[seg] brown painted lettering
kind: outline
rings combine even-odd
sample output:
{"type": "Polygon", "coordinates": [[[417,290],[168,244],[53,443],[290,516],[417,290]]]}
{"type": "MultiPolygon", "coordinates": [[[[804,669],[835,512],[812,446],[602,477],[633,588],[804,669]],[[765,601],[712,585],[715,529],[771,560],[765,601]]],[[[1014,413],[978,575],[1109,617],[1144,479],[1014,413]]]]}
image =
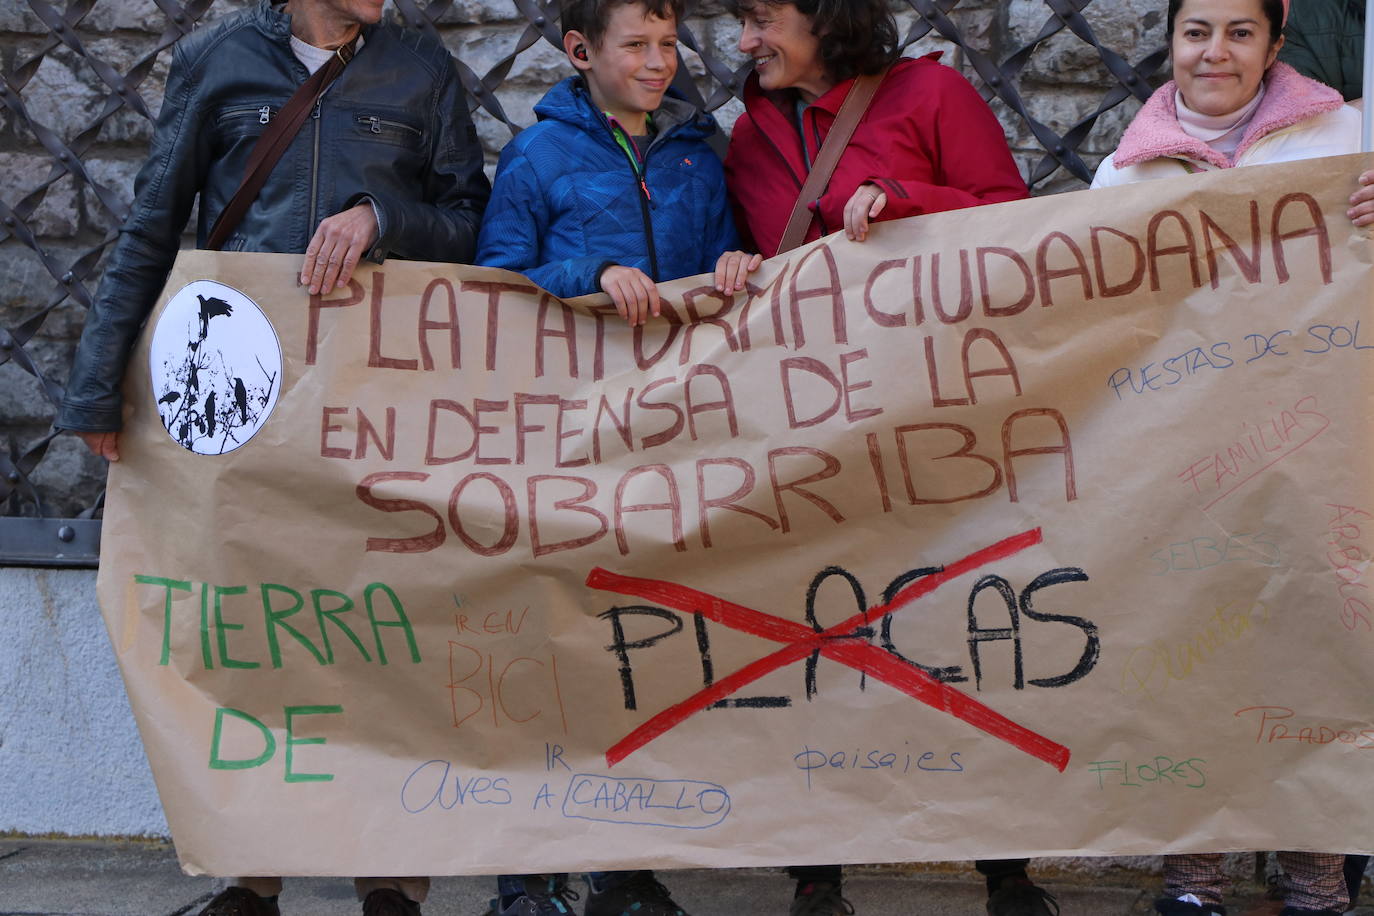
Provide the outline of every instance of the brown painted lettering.
{"type": "Polygon", "coordinates": [[[910,505],[946,504],[982,498],[996,491],[1002,485],[1002,471],[996,460],[972,451],[978,442],[973,431],[959,424],[941,423],[926,423],[896,427],[894,433],[898,450],[899,462],[910,505]],[[911,468],[911,462],[906,438],[907,434],[922,433],[930,430],[952,431],[963,439],[963,445],[952,452],[929,459],[932,462],[965,458],[985,465],[992,470],[992,480],[984,489],[949,497],[930,497],[918,495],[911,468]]]}
{"type": "Polygon", "coordinates": [[[400,359],[381,355],[381,340],[384,329],[382,311],[385,299],[384,294],[384,282],[385,274],[381,271],[377,271],[372,274],[372,289],[370,303],[369,357],[368,368],[382,368],[412,371],[418,369],[418,359],[400,359]]]}
{"type": "Polygon", "coordinates": [[[499,321],[499,307],[501,295],[508,292],[514,293],[531,294],[537,292],[536,287],[526,284],[487,281],[465,280],[460,284],[460,291],[464,293],[470,292],[485,293],[487,297],[487,307],[485,365],[487,371],[495,371],[499,321]]]}
{"type": "Polygon", "coordinates": [[[368,474],[357,486],[355,492],[358,499],[370,507],[386,513],[419,512],[436,521],[435,529],[424,535],[402,538],[367,538],[365,550],[371,552],[406,553],[421,553],[431,551],[442,545],[447,537],[442,516],[430,506],[416,500],[383,498],[373,494],[373,488],[390,481],[411,481],[419,483],[429,480],[430,474],[418,472],[391,471],[368,474]]]}
{"type": "Polygon", "coordinates": [[[1277,202],[1272,215],[1272,247],[1279,283],[1286,283],[1290,277],[1285,252],[1284,243],[1290,240],[1311,236],[1317,239],[1317,260],[1324,284],[1332,283],[1332,254],[1329,234],[1320,206],[1309,194],[1298,192],[1286,195],[1277,202]],[[1305,228],[1281,232],[1280,228],[1286,208],[1295,203],[1303,205],[1311,221],[1305,228]]]}
{"type": "Polygon", "coordinates": [[[1012,249],[1003,247],[979,247],[976,253],[980,288],[984,314],[988,317],[1011,317],[1025,310],[1034,300],[1036,292],[1036,281],[1029,266],[1019,253],[1012,249]],[[992,302],[992,289],[989,281],[988,258],[994,255],[1009,260],[1018,268],[1022,276],[1023,288],[1019,299],[1009,305],[993,307],[992,302]]]}
{"type": "Polygon", "coordinates": [[[463,404],[447,399],[433,399],[430,403],[425,464],[431,466],[449,464],[464,460],[474,454],[477,447],[476,432],[477,420],[463,404]],[[452,456],[440,457],[435,452],[438,435],[439,419],[441,411],[460,416],[465,420],[472,435],[472,442],[465,451],[452,456]]]}
{"type": "Polygon", "coordinates": [[[1073,454],[1067,422],[1059,411],[1049,408],[1031,408],[1018,411],[1007,417],[1003,424],[1001,433],[1010,502],[1019,502],[1019,495],[1014,461],[1023,456],[1053,454],[1061,455],[1064,463],[1065,493],[1067,502],[1076,500],[1076,483],[1073,454]],[[1014,449],[1011,445],[1015,423],[1034,417],[1050,418],[1057,425],[1060,435],[1057,445],[1014,449]]]}
{"type": "Polygon", "coordinates": [[[1199,211],[1211,285],[1215,289],[1219,287],[1218,249],[1223,246],[1231,256],[1242,276],[1250,283],[1258,283],[1261,279],[1260,249],[1261,245],[1259,206],[1257,201],[1251,200],[1250,205],[1251,252],[1248,258],[1236,241],[1205,211],[1199,211]],[[1219,246],[1214,239],[1214,234],[1220,242],[1219,246]]]}
{"type": "Polygon", "coordinates": [[[429,283],[421,297],[418,327],[418,342],[421,358],[421,364],[426,371],[432,371],[435,367],[428,341],[428,332],[435,330],[448,330],[451,365],[453,369],[461,369],[461,343],[460,328],[457,312],[457,297],[451,282],[444,278],[437,278],[429,283]],[[440,289],[444,290],[448,316],[446,321],[434,321],[429,318],[431,304],[436,291],[440,289]]]}
{"type": "Polygon", "coordinates": [[[996,334],[989,329],[979,328],[972,328],[965,335],[962,350],[962,360],[966,388],[971,404],[978,403],[974,382],[974,378],[1004,376],[1011,379],[1016,397],[1020,397],[1022,390],[1014,361],[1008,349],[996,334]],[[1002,365],[978,370],[972,370],[970,355],[974,344],[981,339],[991,344],[1000,358],[1002,365]]]}
{"type": "Polygon", "coordinates": [[[330,423],[332,415],[347,415],[351,410],[346,407],[327,407],[323,407],[321,430],[321,457],[331,458],[351,459],[353,455],[348,449],[330,446],[328,442],[330,433],[343,431],[344,426],[330,423]]]}
{"type": "Polygon", "coordinates": [[[1186,256],[1192,284],[1196,289],[1201,286],[1200,272],[1196,243],[1192,228],[1180,212],[1173,210],[1165,210],[1155,214],[1149,222],[1147,230],[1147,243],[1150,283],[1151,290],[1157,291],[1161,290],[1159,258],[1178,255],[1186,256]],[[1161,228],[1167,220],[1172,220],[1179,228],[1183,241],[1179,244],[1165,247],[1161,245],[1161,228]]]}
{"type": "Polygon", "coordinates": [[[789,490],[814,505],[838,525],[846,519],[833,504],[805,487],[834,477],[841,472],[841,463],[835,456],[815,448],[800,446],[771,449],[768,454],[768,462],[771,485],[781,529],[785,534],[791,530],[790,520],[783,499],[783,493],[789,490]],[[779,479],[778,464],[782,457],[810,456],[820,460],[824,466],[819,471],[803,477],[784,482],[779,479]]]}
{"type": "Polygon", "coordinates": [[[973,303],[969,255],[967,249],[961,249],[959,254],[960,262],[960,290],[958,310],[952,314],[946,312],[940,277],[940,253],[930,255],[930,283],[932,304],[937,318],[942,322],[948,324],[957,323],[965,320],[971,315],[973,303]]]}
{"type": "MultiPolygon", "coordinates": [[[[455,533],[464,544],[475,554],[486,557],[499,556],[509,551],[516,541],[519,533],[519,523],[516,497],[512,488],[501,478],[486,472],[476,472],[466,476],[453,488],[448,505],[448,520],[455,533]],[[491,546],[483,545],[470,535],[459,512],[460,499],[468,486],[478,480],[485,481],[494,487],[502,502],[503,514],[500,538],[491,546]]],[[[482,529],[489,529],[488,519],[483,519],[482,529]]]]}
{"type": "Polygon", "coordinates": [[[563,338],[567,356],[568,376],[574,379],[578,378],[578,358],[576,346],[576,333],[574,321],[574,313],[555,298],[546,293],[540,296],[536,324],[535,351],[535,377],[542,378],[545,374],[545,338],[563,338]],[[552,329],[547,326],[548,313],[556,311],[561,318],[561,329],[552,329]]]}
{"type": "Polygon", "coordinates": [[[530,534],[533,553],[536,558],[563,551],[576,549],[593,543],[606,535],[610,528],[609,521],[602,512],[585,504],[596,497],[598,490],[596,483],[589,479],[579,477],[552,475],[534,475],[527,480],[527,493],[530,534]],[[541,539],[538,508],[538,489],[540,484],[555,481],[573,483],[581,487],[582,495],[553,501],[552,512],[566,511],[588,515],[596,519],[598,527],[594,533],[564,540],[546,543],[541,539]]]}
{"type": "Polygon", "coordinates": [[[754,490],[756,479],[755,471],[749,463],[739,458],[724,457],[700,459],[696,463],[696,473],[698,496],[698,512],[699,526],[703,547],[710,548],[712,544],[710,534],[708,512],[712,509],[723,509],[739,513],[763,521],[770,529],[776,530],[780,523],[759,511],[737,504],[754,490]],[[734,467],[742,473],[742,483],[728,495],[723,497],[707,497],[706,468],[717,467],[734,467]]]}
{"type": "Polygon", "coordinates": [[[1076,276],[1080,277],[1083,299],[1090,302],[1093,298],[1093,294],[1090,275],[1084,254],[1073,238],[1062,232],[1056,231],[1050,233],[1042,240],[1037,248],[1036,261],[1036,272],[1039,278],[1039,289],[1042,307],[1049,307],[1054,304],[1051,284],[1053,280],[1076,276]],[[1053,268],[1048,266],[1050,247],[1053,242],[1058,242],[1065,247],[1074,260],[1074,265],[1069,267],[1053,268]]]}
{"type": "Polygon", "coordinates": [[[881,276],[886,272],[900,268],[910,263],[913,259],[895,259],[883,261],[876,265],[865,283],[864,296],[864,303],[867,314],[879,327],[896,327],[907,326],[906,314],[885,312],[877,307],[873,294],[874,288],[881,276]]]}
{"type": "Polygon", "coordinates": [[[629,547],[624,525],[624,515],[631,512],[670,511],[673,549],[678,552],[687,551],[683,531],[681,503],[678,483],[670,468],[664,464],[653,464],[633,468],[622,476],[616,487],[613,507],[614,525],[618,549],[622,555],[628,555],[629,547]],[[645,473],[657,474],[664,481],[667,491],[667,502],[625,504],[625,494],[632,480],[645,473]]]}
{"type": "Polygon", "coordinates": [[[308,321],[305,354],[306,365],[316,365],[319,334],[320,313],[321,309],[350,307],[361,303],[366,295],[360,282],[350,278],[348,285],[349,292],[347,298],[325,299],[322,294],[310,296],[308,311],[308,321]]]}
{"type": "Polygon", "coordinates": [[[1112,298],[1130,294],[1142,284],[1146,265],[1143,248],[1137,238],[1120,230],[1106,226],[1093,226],[1091,230],[1091,242],[1098,292],[1101,297],[1112,298]],[[1126,280],[1115,284],[1109,283],[1106,273],[1106,266],[1101,237],[1103,233],[1108,233],[1124,241],[1129,245],[1133,262],[1131,274],[1126,280]]]}
{"type": "Polygon", "coordinates": [[[738,436],[738,426],[731,388],[727,377],[724,372],[714,365],[701,364],[691,367],[683,381],[684,391],[683,395],[686,411],[689,436],[694,441],[698,441],[695,422],[697,414],[713,411],[724,410],[731,438],[738,436]],[[721,396],[719,400],[699,402],[694,401],[692,381],[703,376],[714,379],[720,388],[721,396]]]}
{"type": "Polygon", "coordinates": [[[805,346],[805,333],[802,320],[801,303],[811,299],[824,299],[830,301],[834,340],[837,345],[847,344],[847,330],[843,288],[839,276],[838,266],[828,244],[823,243],[803,255],[794,272],[789,287],[789,296],[791,307],[791,319],[795,348],[800,349],[805,346]],[[819,256],[826,269],[824,281],[820,285],[799,290],[798,281],[807,264],[819,256]]]}

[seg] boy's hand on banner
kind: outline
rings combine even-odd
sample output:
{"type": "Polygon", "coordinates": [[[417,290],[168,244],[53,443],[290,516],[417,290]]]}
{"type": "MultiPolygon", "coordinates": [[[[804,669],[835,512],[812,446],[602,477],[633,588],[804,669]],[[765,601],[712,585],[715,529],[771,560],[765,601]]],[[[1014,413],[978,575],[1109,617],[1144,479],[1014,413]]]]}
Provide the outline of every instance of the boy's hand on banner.
{"type": "Polygon", "coordinates": [[[304,263],[300,275],[300,284],[308,286],[312,295],[318,294],[346,286],[363,254],[375,243],[378,235],[377,217],[371,202],[365,201],[343,212],[327,218],[320,223],[306,250],[304,263]]]}
{"type": "Polygon", "coordinates": [[[714,280],[716,291],[731,294],[744,290],[748,274],[758,269],[763,260],[761,254],[751,254],[741,251],[728,251],[719,256],[715,269],[714,280]]]}
{"type": "Polygon", "coordinates": [[[111,431],[76,431],[76,435],[80,437],[92,453],[109,461],[114,462],[119,460],[119,456],[117,444],[118,433],[111,431]]]}
{"type": "Polygon", "coordinates": [[[655,283],[648,275],[636,268],[613,264],[602,272],[600,279],[601,288],[610,296],[619,314],[632,326],[644,324],[649,316],[658,317],[661,313],[659,294],[655,283]]]}
{"type": "Polygon", "coordinates": [[[846,236],[849,240],[862,242],[866,240],[869,228],[869,221],[878,217],[886,206],[888,199],[886,193],[874,184],[864,184],[857,189],[846,205],[844,211],[844,223],[846,236]]]}
{"type": "Polygon", "coordinates": [[[1351,206],[1347,212],[1348,216],[1356,226],[1363,227],[1374,225],[1374,169],[1362,173],[1358,179],[1360,187],[1349,199],[1351,206]]]}

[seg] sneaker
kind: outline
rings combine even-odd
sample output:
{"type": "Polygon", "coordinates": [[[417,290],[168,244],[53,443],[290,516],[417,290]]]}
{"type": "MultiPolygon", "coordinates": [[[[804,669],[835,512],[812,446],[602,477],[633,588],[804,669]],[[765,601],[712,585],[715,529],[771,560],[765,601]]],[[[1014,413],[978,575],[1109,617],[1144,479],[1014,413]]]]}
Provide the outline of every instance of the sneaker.
{"type": "Polygon", "coordinates": [[[799,882],[790,910],[790,916],[852,916],[855,912],[854,907],[841,894],[841,884],[832,882],[799,882]]]}
{"type": "Polygon", "coordinates": [[[1028,879],[1007,879],[996,891],[989,894],[986,908],[989,916],[1059,916],[1060,908],[1054,896],[1037,886],[1028,879]]]}
{"type": "Polygon", "coordinates": [[[685,912],[673,901],[667,888],[655,878],[652,871],[645,870],[635,872],[600,892],[589,885],[589,893],[584,916],[686,916],[685,912]]]}
{"type": "Polygon", "coordinates": [[[525,894],[503,908],[500,897],[493,899],[485,916],[570,916],[573,912],[570,901],[579,899],[580,894],[568,887],[564,876],[538,876],[525,879],[525,894]]]}
{"type": "Polygon", "coordinates": [[[232,886],[222,891],[209,901],[206,907],[200,912],[199,916],[280,916],[280,911],[276,900],[262,897],[247,888],[232,886]]]}
{"type": "Polygon", "coordinates": [[[1156,901],[1154,905],[1155,911],[1163,916],[1225,916],[1226,910],[1223,905],[1203,904],[1199,898],[1192,894],[1186,894],[1176,898],[1162,898],[1156,901]]]}
{"type": "Polygon", "coordinates": [[[363,916],[421,916],[420,905],[394,889],[382,888],[370,892],[363,901],[363,916]]]}

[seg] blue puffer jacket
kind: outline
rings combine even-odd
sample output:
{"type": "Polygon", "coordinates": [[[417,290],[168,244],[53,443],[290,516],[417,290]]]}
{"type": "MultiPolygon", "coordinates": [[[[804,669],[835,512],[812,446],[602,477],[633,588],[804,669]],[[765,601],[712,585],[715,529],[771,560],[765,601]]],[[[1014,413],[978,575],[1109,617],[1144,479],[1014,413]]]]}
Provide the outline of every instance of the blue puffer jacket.
{"type": "Polygon", "coordinates": [[[535,108],[539,123],[515,136],[503,150],[479,238],[477,264],[518,271],[554,295],[565,298],[598,292],[601,271],[613,264],[637,267],[659,282],[709,272],[722,252],[740,247],[728,202],[722,163],[705,140],[718,130],[713,118],[669,94],[652,117],[657,131],[644,155],[644,192],[628,154],[618,145],[606,116],[596,109],[581,78],[574,75],[554,86],[535,108]]]}

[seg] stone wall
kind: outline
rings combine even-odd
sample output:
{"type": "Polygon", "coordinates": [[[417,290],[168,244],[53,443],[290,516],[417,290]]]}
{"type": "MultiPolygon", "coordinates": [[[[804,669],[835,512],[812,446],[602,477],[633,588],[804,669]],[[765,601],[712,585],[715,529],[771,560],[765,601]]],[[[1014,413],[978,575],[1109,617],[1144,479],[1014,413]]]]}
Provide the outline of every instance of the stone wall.
{"type": "MultiPolygon", "coordinates": [[[[110,190],[104,203],[93,189],[67,175],[52,183],[25,223],[55,269],[46,265],[16,233],[0,228],[0,337],[55,302],[61,273],[110,237],[118,221],[111,209],[130,205],[132,182],[150,139],[151,122],[126,106],[106,117],[81,157],[91,178],[110,190]]],[[[24,0],[0,2],[0,63],[30,116],[72,146],[100,119],[111,92],[88,59],[58,41],[24,0]]],[[[1059,135],[1095,109],[1113,81],[1093,46],[1064,29],[1036,48],[1015,80],[1031,115],[1059,135]]],[[[89,54],[125,75],[154,49],[169,20],[152,0],[98,0],[70,33],[89,54]]],[[[970,50],[1000,63],[1031,42],[1054,17],[1044,0],[941,0],[970,50]]],[[[527,24],[511,0],[455,0],[437,23],[448,47],[477,74],[485,74],[512,53],[527,24]]],[[[50,516],[69,516],[92,504],[102,486],[103,468],[72,436],[60,436],[34,474],[50,516]]],[[[11,209],[45,185],[54,159],[0,97],[0,203],[11,209]]],[[[0,448],[20,453],[47,432],[53,410],[39,383],[13,360],[0,363],[0,448]]],[[[1134,63],[1163,43],[1163,6],[1141,15],[1139,3],[1126,0],[1077,0],[1098,41],[1134,63]]],[[[517,56],[496,94],[511,120],[524,126],[532,122],[531,106],[553,82],[570,72],[562,53],[541,39],[517,56]]],[[[61,386],[84,317],[84,307],[71,297],[48,313],[24,350],[47,379],[61,386]]],[[[737,24],[717,0],[702,0],[688,23],[703,50],[735,67],[743,61],[736,50],[737,24]]],[[[1090,168],[1111,148],[1138,105],[1130,100],[1102,117],[1081,148],[1090,168]]],[[[1024,121],[999,100],[993,103],[1024,174],[1045,154],[1024,121]]],[[[986,96],[992,94],[969,65],[969,52],[931,34],[910,47],[908,54],[944,51],[944,61],[961,68],[986,96]]],[[[475,116],[490,166],[510,134],[509,128],[482,110],[475,116]]],[[[162,53],[137,91],[152,114],[158,112],[168,55],[162,53]]],[[[1083,184],[1061,170],[1036,190],[1041,193],[1081,188],[1083,184]]],[[[204,21],[212,21],[246,6],[249,0],[214,0],[204,21]]],[[[700,58],[687,50],[688,65],[709,97],[712,88],[700,58]]],[[[910,3],[897,3],[904,35],[918,21],[910,3]]],[[[739,103],[731,101],[716,112],[727,129],[738,115],[739,103]]],[[[37,514],[32,504],[9,508],[8,514],[37,514]]],[[[97,270],[83,284],[92,293],[97,270]]]]}

